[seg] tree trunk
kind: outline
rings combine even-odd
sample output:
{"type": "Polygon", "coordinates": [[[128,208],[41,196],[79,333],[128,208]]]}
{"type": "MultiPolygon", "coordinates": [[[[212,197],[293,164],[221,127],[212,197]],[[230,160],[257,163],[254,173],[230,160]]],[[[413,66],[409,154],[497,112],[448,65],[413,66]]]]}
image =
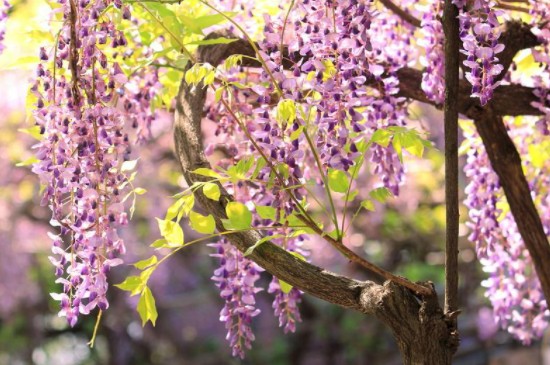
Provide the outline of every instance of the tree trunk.
{"type": "Polygon", "coordinates": [[[362,296],[361,301],[365,308],[375,309],[373,314],[390,327],[401,353],[404,365],[450,365],[453,355],[458,347],[458,333],[452,326],[453,321],[446,317],[439,305],[435,291],[431,297],[424,297],[421,301],[408,290],[394,283],[387,282],[382,286],[378,286],[379,293],[372,293],[372,288],[368,297],[362,296]]]}

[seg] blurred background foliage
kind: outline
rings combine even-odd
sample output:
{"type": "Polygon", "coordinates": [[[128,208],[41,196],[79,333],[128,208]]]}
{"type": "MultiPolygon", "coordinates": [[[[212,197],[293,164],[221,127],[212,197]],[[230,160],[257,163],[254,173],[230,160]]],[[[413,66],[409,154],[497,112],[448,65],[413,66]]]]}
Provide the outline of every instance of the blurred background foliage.
{"type": "MultiPolygon", "coordinates": [[[[49,262],[49,241],[46,235],[50,212],[40,205],[38,181],[27,166],[15,167],[32,156],[33,138],[19,130],[33,126],[26,118],[27,90],[37,58],[39,46],[51,43],[55,29],[48,29],[50,8],[43,0],[15,1],[9,18],[5,52],[0,58],[0,84],[3,91],[0,101],[0,171],[0,337],[0,364],[74,365],[103,364],[121,365],[168,364],[399,364],[400,358],[391,335],[384,326],[373,318],[339,308],[306,296],[301,307],[302,319],[295,334],[283,335],[272,313],[270,294],[260,292],[259,301],[263,314],[255,320],[256,342],[244,361],[233,359],[226,344],[224,324],[218,321],[218,314],[222,304],[214,284],[210,280],[215,264],[206,245],[194,245],[172,258],[153,276],[151,286],[155,294],[160,315],[156,327],[142,327],[135,309],[136,301],[113,286],[110,300],[111,306],[104,316],[94,349],[88,346],[95,322],[95,316],[83,317],[75,328],[68,327],[64,318],[57,317],[58,308],[48,293],[57,291],[53,269],[49,262]]],[[[428,150],[424,159],[407,160],[408,179],[400,197],[373,213],[359,217],[347,243],[356,250],[385,268],[414,280],[432,280],[439,292],[443,293],[444,198],[441,114],[414,104],[410,113],[418,117],[418,125],[429,132],[436,148],[428,150]]],[[[476,263],[474,248],[466,240],[467,228],[462,224],[460,253],[462,314],[459,318],[462,343],[456,358],[456,364],[485,364],[540,363],[540,342],[529,349],[520,348],[510,337],[495,328],[480,285],[483,275],[476,263]]],[[[137,201],[136,212],[130,226],[122,232],[129,248],[125,262],[132,263],[148,256],[149,246],[159,235],[154,217],[161,217],[171,203],[171,196],[182,189],[183,182],[172,152],[171,119],[167,112],[154,125],[154,139],[133,151],[140,159],[137,185],[149,191],[137,201]]],[[[312,253],[313,263],[360,279],[374,279],[327,247],[317,248],[312,253]]],[[[181,75],[176,67],[164,74],[162,81],[167,91],[162,103],[169,105],[181,75]]],[[[192,19],[202,14],[194,0],[186,6],[176,7],[183,18],[192,19]]],[[[130,271],[130,265],[112,271],[111,283],[119,283],[130,271]]],[[[163,32],[152,24],[148,32],[163,32]]],[[[262,279],[266,285],[270,279],[264,272],[262,279]]],[[[468,213],[461,211],[462,220],[468,213]]],[[[466,184],[461,178],[462,191],[466,184]]],[[[191,238],[194,232],[185,232],[191,238]]]]}

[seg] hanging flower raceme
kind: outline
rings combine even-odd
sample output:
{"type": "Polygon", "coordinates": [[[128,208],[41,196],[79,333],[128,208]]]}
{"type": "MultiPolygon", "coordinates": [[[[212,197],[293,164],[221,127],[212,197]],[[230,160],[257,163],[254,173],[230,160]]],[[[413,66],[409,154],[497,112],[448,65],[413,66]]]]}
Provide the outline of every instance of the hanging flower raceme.
{"type": "Polygon", "coordinates": [[[262,269],[252,261],[248,259],[225,239],[221,239],[218,243],[210,245],[216,249],[216,253],[211,255],[219,259],[220,267],[216,269],[212,278],[220,290],[220,295],[225,302],[220,314],[220,321],[224,322],[228,332],[226,337],[230,344],[233,356],[244,358],[246,349],[251,349],[251,343],[255,338],[251,326],[252,318],[258,315],[260,311],[256,306],[255,294],[263,289],[255,287],[255,282],[259,279],[262,269]]]}
{"type": "Polygon", "coordinates": [[[422,75],[422,82],[421,86],[427,97],[431,100],[439,104],[443,104],[445,87],[444,78],[444,35],[441,21],[438,19],[442,16],[441,1],[432,0],[423,10],[422,14],[421,29],[420,33],[422,35],[417,44],[425,49],[425,56],[421,57],[422,65],[426,68],[422,75]]]}
{"type": "MultiPolygon", "coordinates": [[[[533,263],[525,246],[511,212],[503,212],[502,194],[496,173],[492,170],[488,157],[479,137],[475,131],[466,129],[465,137],[467,138],[469,149],[465,172],[470,181],[466,189],[465,205],[469,208],[470,221],[466,224],[473,230],[469,238],[475,244],[478,258],[489,278],[482,283],[487,289],[486,295],[491,302],[495,317],[501,327],[526,344],[542,336],[550,318],[550,314],[537,276],[533,269],[533,263]]],[[[514,126],[511,137],[519,144],[522,154],[527,153],[527,147],[530,139],[542,135],[537,131],[533,131],[533,126],[514,126]]],[[[542,179],[548,180],[548,172],[534,166],[531,161],[526,171],[537,171],[535,181],[542,179]]],[[[547,231],[550,224],[550,217],[544,213],[541,217],[547,231]]],[[[548,194],[542,192],[542,208],[548,207],[548,194]]],[[[535,183],[531,186],[545,186],[544,183],[535,183]]],[[[541,194],[541,191],[533,191],[534,195],[541,194]]]]}
{"type": "Polygon", "coordinates": [[[503,67],[498,62],[497,54],[503,51],[504,45],[498,42],[501,32],[500,26],[497,16],[501,13],[495,9],[496,3],[492,0],[475,0],[470,8],[465,6],[464,1],[454,1],[455,5],[460,8],[459,21],[460,19],[460,35],[463,45],[463,52],[466,56],[466,60],[462,63],[471,69],[466,74],[467,79],[472,85],[472,97],[479,97],[481,105],[486,105],[488,101],[492,98],[493,91],[501,82],[494,79],[501,74],[503,67]]]}
{"type": "Polygon", "coordinates": [[[63,285],[63,293],[51,295],[61,302],[60,316],[66,316],[70,325],[74,327],[79,314],[87,314],[96,307],[105,310],[108,306],[106,294],[108,285],[106,276],[111,268],[123,262],[118,256],[125,252],[124,242],[117,234],[117,227],[127,224],[128,219],[123,204],[124,193],[128,188],[129,182],[125,172],[131,169],[135,163],[122,163],[129,158],[129,139],[124,127],[125,117],[116,106],[117,92],[127,80],[118,64],[109,62],[107,52],[124,47],[127,43],[123,33],[119,31],[104,13],[108,6],[113,5],[127,18],[129,9],[116,1],[77,2],[73,0],[61,1],[64,21],[54,50],[41,49],[36,81],[31,90],[37,99],[34,117],[43,137],[35,147],[38,161],[33,167],[44,187],[43,204],[48,204],[53,212],[51,224],[60,228],[59,234],[51,234],[53,244],[51,261],[56,269],[57,282],[63,285]]]}

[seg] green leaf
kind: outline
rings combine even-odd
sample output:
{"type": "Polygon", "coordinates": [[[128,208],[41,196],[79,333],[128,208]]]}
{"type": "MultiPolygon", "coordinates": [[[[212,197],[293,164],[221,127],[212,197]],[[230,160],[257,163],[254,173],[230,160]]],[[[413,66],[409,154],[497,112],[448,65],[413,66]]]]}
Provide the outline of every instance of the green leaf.
{"type": "Polygon", "coordinates": [[[168,242],[171,247],[176,247],[180,246],[184,244],[184,235],[181,226],[177,223],[170,220],[164,220],[157,218],[159,229],[161,234],[168,242]]]}
{"type": "Polygon", "coordinates": [[[401,134],[395,134],[392,141],[392,145],[396,152],[401,163],[403,163],[403,157],[402,152],[403,146],[401,134]]]}
{"type": "Polygon", "coordinates": [[[423,139],[419,136],[417,131],[412,130],[408,130],[400,135],[400,140],[402,144],[406,151],[413,155],[418,157],[422,157],[424,149],[423,139]]]}
{"type": "Polygon", "coordinates": [[[233,229],[246,229],[250,228],[252,221],[252,214],[245,205],[239,202],[231,202],[227,204],[227,205],[225,210],[229,220],[230,224],[233,229]]]}
{"type": "Polygon", "coordinates": [[[248,248],[247,249],[244,254],[244,256],[248,256],[258,247],[264,243],[269,241],[275,238],[283,237],[282,235],[278,234],[276,235],[274,235],[266,236],[257,241],[256,243],[248,248]]]}
{"type": "Polygon", "coordinates": [[[41,128],[38,126],[33,126],[33,127],[22,129],[18,129],[18,131],[29,135],[35,139],[40,141],[40,139],[41,141],[43,136],[44,135],[40,134],[41,128]]]}
{"type": "Polygon", "coordinates": [[[304,127],[305,126],[301,125],[296,130],[291,133],[290,137],[290,141],[293,141],[297,139],[303,132],[304,127]]]}
{"type": "Polygon", "coordinates": [[[346,198],[346,201],[351,202],[349,201],[353,201],[358,194],[360,192],[357,190],[352,190],[346,198]]]}
{"type": "Polygon", "coordinates": [[[349,188],[349,179],[346,173],[340,170],[333,169],[329,169],[328,174],[328,185],[332,191],[342,193],[346,193],[349,188]]]}
{"type": "Polygon", "coordinates": [[[195,174],[203,176],[212,177],[219,179],[223,178],[222,177],[220,174],[215,171],[211,169],[205,168],[199,168],[193,171],[191,171],[195,174]]]}
{"type": "Polygon", "coordinates": [[[190,224],[191,228],[199,233],[206,234],[211,234],[215,231],[216,227],[215,225],[215,221],[212,215],[204,216],[191,210],[189,217],[190,219],[190,224]]]}
{"type": "Polygon", "coordinates": [[[380,203],[384,203],[388,200],[386,199],[393,197],[393,196],[392,192],[388,189],[384,187],[380,187],[373,190],[369,193],[370,197],[380,202],[380,203]]]}
{"type": "Polygon", "coordinates": [[[16,164],[17,167],[22,167],[31,165],[40,161],[35,157],[34,156],[16,164]]]}
{"type": "Polygon", "coordinates": [[[276,208],[269,206],[256,205],[256,211],[261,218],[264,219],[268,219],[274,221],[276,220],[276,215],[277,211],[276,208]]]}
{"type": "Polygon", "coordinates": [[[161,248],[168,247],[168,241],[165,239],[156,239],[150,246],[150,247],[157,248],[161,248]]]}
{"type": "Polygon", "coordinates": [[[374,204],[371,199],[366,199],[361,202],[361,207],[369,211],[375,211],[375,208],[374,204]]]}
{"type": "Polygon", "coordinates": [[[279,284],[282,292],[286,294],[287,294],[292,290],[293,286],[280,279],[279,280],[279,284]]]}
{"type": "Polygon", "coordinates": [[[147,191],[147,190],[143,188],[139,188],[139,187],[133,190],[134,193],[138,195],[142,195],[146,193],[147,191]]]}
{"type": "Polygon", "coordinates": [[[280,122],[285,122],[289,124],[293,123],[296,118],[296,105],[294,101],[290,99],[284,99],[279,102],[277,108],[277,116],[280,122]]]}
{"type": "Polygon", "coordinates": [[[122,290],[131,292],[131,296],[138,294],[142,291],[142,289],[145,284],[140,276],[128,276],[122,283],[116,284],[114,286],[119,288],[122,290]]]}
{"type": "Polygon", "coordinates": [[[221,194],[220,191],[218,184],[208,182],[203,185],[203,192],[206,197],[210,199],[218,202],[221,194]]]}
{"type": "Polygon", "coordinates": [[[267,164],[265,159],[262,157],[260,157],[257,161],[256,166],[250,178],[253,179],[255,179],[261,171],[266,165],[267,164]]]}
{"type": "Polygon", "coordinates": [[[192,209],[194,205],[194,194],[189,194],[183,196],[180,198],[168,208],[165,218],[165,220],[171,220],[177,217],[178,223],[181,219],[181,215],[188,215],[192,209]]]}
{"type": "Polygon", "coordinates": [[[231,69],[231,68],[236,66],[242,62],[243,55],[238,54],[236,55],[232,55],[227,58],[224,63],[224,68],[227,70],[231,69]]]}
{"type": "Polygon", "coordinates": [[[380,129],[376,130],[371,139],[372,142],[376,143],[381,146],[386,147],[389,145],[391,138],[392,134],[390,131],[383,129],[380,129]]]}
{"type": "Polygon", "coordinates": [[[158,315],[154,298],[151,291],[148,287],[145,287],[141,294],[137,307],[137,310],[142,320],[142,327],[150,320],[154,327],[158,316],[158,315]]]}
{"type": "Polygon", "coordinates": [[[219,102],[221,100],[223,93],[223,92],[225,89],[224,87],[220,87],[216,89],[215,94],[215,102],[219,102]]]}
{"type": "Polygon", "coordinates": [[[157,257],[154,255],[149,258],[144,260],[138,261],[137,263],[133,264],[133,266],[140,270],[143,270],[157,263],[158,261],[157,257]]]}

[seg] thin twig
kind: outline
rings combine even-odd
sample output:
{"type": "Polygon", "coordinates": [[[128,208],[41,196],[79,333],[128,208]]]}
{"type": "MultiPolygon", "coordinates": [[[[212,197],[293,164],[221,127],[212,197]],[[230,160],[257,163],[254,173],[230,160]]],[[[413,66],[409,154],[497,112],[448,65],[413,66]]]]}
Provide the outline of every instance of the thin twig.
{"type": "MultiPolygon", "coordinates": [[[[458,239],[459,227],[458,174],[458,106],[459,84],[459,48],[460,44],[459,33],[458,8],[449,0],[445,0],[443,20],[443,26],[445,34],[445,93],[444,116],[445,152],[445,184],[446,206],[446,247],[445,270],[446,283],[445,292],[445,313],[451,313],[458,310],[458,239]]],[[[453,325],[456,326],[456,320],[453,320],[453,325]]]]}

